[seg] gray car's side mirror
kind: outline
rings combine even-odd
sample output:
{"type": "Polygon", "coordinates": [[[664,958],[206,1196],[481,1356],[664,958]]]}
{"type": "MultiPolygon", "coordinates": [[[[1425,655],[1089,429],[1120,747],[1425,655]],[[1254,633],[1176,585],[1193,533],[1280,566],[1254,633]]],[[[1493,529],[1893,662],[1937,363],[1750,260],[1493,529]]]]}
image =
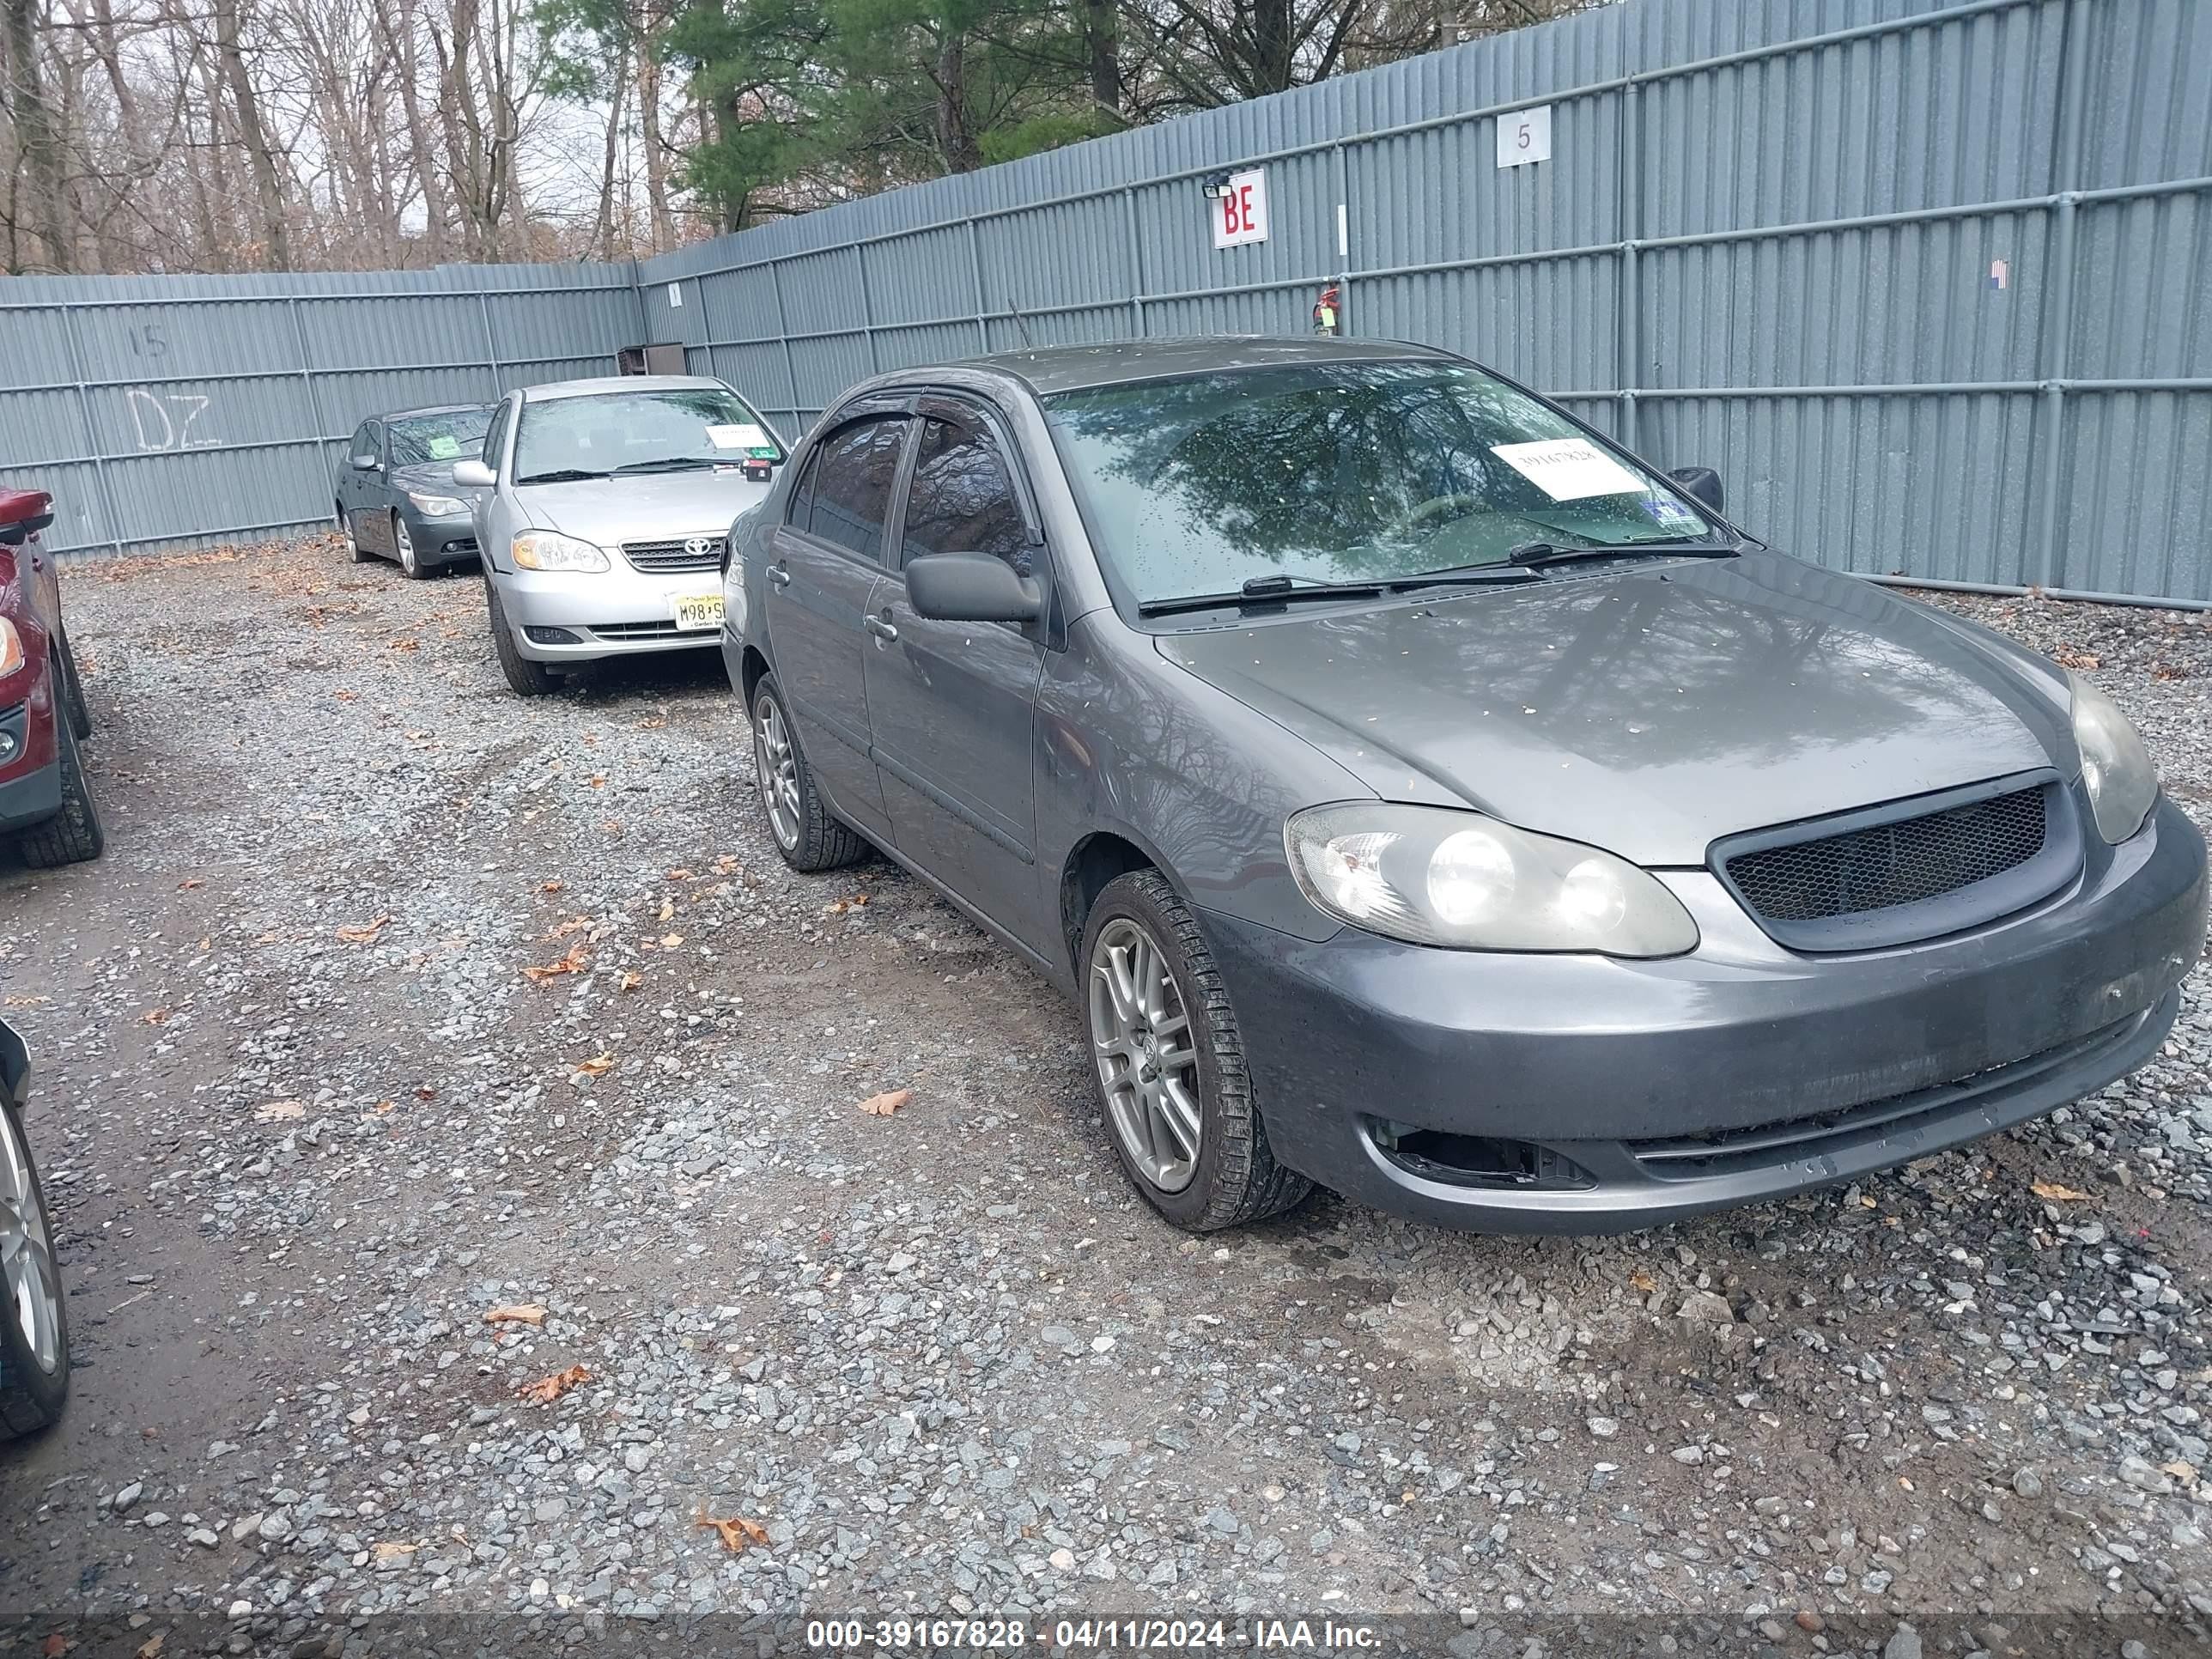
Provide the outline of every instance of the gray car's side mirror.
{"type": "Polygon", "coordinates": [[[1717,514],[1724,513],[1723,484],[1717,472],[1710,467],[1692,466],[1672,470],[1668,476],[1692,500],[1717,514]]]}
{"type": "Polygon", "coordinates": [[[468,459],[454,463],[452,471],[453,481],[458,485],[472,488],[491,488],[496,483],[495,473],[483,462],[477,459],[468,459]]]}
{"type": "Polygon", "coordinates": [[[1044,600],[1036,580],[1020,576],[1003,560],[990,555],[957,552],[922,556],[908,562],[904,570],[909,603],[919,617],[937,621],[1032,623],[1042,615],[1044,600]]]}
{"type": "Polygon", "coordinates": [[[363,471],[374,471],[378,466],[378,458],[374,453],[357,453],[350,456],[350,465],[355,470],[363,471]]]}

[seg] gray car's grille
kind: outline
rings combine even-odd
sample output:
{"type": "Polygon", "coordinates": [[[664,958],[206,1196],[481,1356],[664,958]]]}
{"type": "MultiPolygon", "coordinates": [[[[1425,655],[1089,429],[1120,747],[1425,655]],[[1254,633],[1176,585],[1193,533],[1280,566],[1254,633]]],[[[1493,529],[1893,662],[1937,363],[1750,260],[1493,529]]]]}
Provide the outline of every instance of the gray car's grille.
{"type": "Polygon", "coordinates": [[[2036,786],[1906,819],[1856,829],[1837,835],[1739,854],[1725,860],[1725,874],[1750,908],[1765,921],[1786,923],[1813,921],[1926,901],[1988,880],[2025,864],[2043,850],[2046,835],[2045,786],[2036,786]]]}
{"type": "Polygon", "coordinates": [[[659,573],[719,568],[721,559],[722,537],[704,535],[688,538],[622,544],[622,551],[629,562],[639,570],[659,573]],[[693,544],[706,544],[704,551],[695,550],[693,544]]]}

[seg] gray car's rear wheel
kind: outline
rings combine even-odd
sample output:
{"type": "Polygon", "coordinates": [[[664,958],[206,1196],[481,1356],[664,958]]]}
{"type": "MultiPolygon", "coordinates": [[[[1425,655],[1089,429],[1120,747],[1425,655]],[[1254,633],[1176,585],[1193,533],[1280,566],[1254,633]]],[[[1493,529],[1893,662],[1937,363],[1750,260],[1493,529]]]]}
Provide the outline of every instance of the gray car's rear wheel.
{"type": "Polygon", "coordinates": [[[403,514],[394,511],[392,515],[392,530],[399,567],[405,576],[412,580],[422,580],[427,573],[403,514]]]}
{"type": "Polygon", "coordinates": [[[1109,883],[1094,905],[1086,925],[1082,955],[1085,1006],[1103,1115],[1123,1165],[1143,1195],[1172,1223],[1194,1231],[1211,1231],[1255,1220],[1289,1208],[1310,1191],[1310,1181],[1276,1164],[1252,1094],[1235,1018],[1218,968],[1191,909],[1158,872],[1144,869],[1109,883]]]}
{"type": "Polygon", "coordinates": [[[343,539],[351,562],[356,564],[368,562],[374,556],[361,545],[350,515],[342,505],[334,504],[335,515],[337,527],[343,539]]]}
{"type": "Polygon", "coordinates": [[[856,862],[868,852],[866,841],[833,815],[817,790],[773,675],[763,675],[754,687],[750,713],[757,785],[762,805],[780,854],[793,868],[811,873],[856,862]]]}
{"type": "Polygon", "coordinates": [[[12,1104],[0,1104],[0,1435],[20,1436],[47,1427],[59,1416],[69,1389],[70,1355],[67,1321],[40,1181],[18,1112],[12,1104]]]}

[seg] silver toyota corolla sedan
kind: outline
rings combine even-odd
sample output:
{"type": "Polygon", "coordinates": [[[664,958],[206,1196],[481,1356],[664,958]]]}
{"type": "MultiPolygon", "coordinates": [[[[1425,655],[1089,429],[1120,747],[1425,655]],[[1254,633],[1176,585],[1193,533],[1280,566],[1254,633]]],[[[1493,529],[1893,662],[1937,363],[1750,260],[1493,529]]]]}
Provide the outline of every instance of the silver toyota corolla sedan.
{"type": "Polygon", "coordinates": [[[1528,391],[1447,354],[1394,343],[1190,340],[1047,350],[903,371],[861,385],[814,428],[766,502],[733,528],[725,661],[750,710],[764,815],[788,862],[820,870],[879,847],[1076,994],[1103,1115],[1136,1188],[1171,1221],[1204,1231],[1279,1211],[1317,1182],[1389,1209],[1480,1230],[1593,1231],[1643,1224],[1850,1179],[2029,1121],[2142,1066],[2165,1038],[2206,931],[2205,848],[2124,714],[2093,684],[1986,629],[1770,550],[1728,524],[1710,471],[1662,474],[1528,391]]]}
{"type": "Polygon", "coordinates": [[[480,458],[453,465],[455,483],[483,490],[474,514],[486,576],[490,635],[504,676],[517,694],[534,696],[552,690],[558,668],[621,655],[713,646],[723,619],[719,569],[731,521],[764,497],[786,452],[756,411],[726,383],[704,377],[654,376],[580,380],[519,389],[495,407],[480,458]]]}

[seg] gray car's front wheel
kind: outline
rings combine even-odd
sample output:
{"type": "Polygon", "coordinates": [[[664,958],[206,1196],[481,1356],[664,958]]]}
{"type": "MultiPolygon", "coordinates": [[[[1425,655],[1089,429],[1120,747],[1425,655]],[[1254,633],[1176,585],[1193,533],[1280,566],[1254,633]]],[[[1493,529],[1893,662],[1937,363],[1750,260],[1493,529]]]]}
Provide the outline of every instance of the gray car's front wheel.
{"type": "Polygon", "coordinates": [[[1251,1090],[1237,1025],[1222,978],[1192,910],[1158,871],[1126,873],[1108,884],[1090,912],[1083,944],[1084,1002],[1104,1119],[1123,1164],[1140,1192],[1170,1222],[1201,1233],[1245,1224],[1291,1208],[1311,1189],[1310,1180],[1275,1163],[1251,1090]]]}
{"type": "Polygon", "coordinates": [[[773,675],[763,675],[754,688],[750,712],[757,779],[761,802],[780,854],[792,868],[811,873],[856,862],[868,852],[866,842],[832,814],[817,790],[773,675]]]}
{"type": "Polygon", "coordinates": [[[427,574],[416,544],[403,514],[396,511],[392,514],[392,526],[398,562],[404,574],[410,580],[422,580],[427,574]]]}

